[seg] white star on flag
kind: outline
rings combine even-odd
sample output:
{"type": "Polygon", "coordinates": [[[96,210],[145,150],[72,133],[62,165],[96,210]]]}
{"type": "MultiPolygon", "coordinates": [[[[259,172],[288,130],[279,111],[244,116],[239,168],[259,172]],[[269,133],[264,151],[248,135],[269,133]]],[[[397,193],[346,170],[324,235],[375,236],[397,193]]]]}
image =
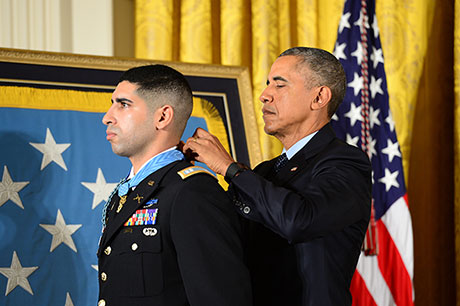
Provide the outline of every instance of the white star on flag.
{"type": "Polygon", "coordinates": [[[389,111],[388,114],[387,119],[386,117],[385,122],[389,125],[391,133],[392,132],[393,132],[395,128],[395,125],[394,120],[393,120],[391,111],[389,111]]]}
{"type": "Polygon", "coordinates": [[[370,108],[369,115],[370,128],[373,128],[374,126],[374,124],[380,126],[380,122],[379,117],[378,119],[380,113],[380,109],[375,109],[371,106],[370,108]]]}
{"type": "Polygon", "coordinates": [[[358,146],[359,136],[352,137],[351,135],[347,133],[346,136],[346,142],[349,144],[357,147],[358,146]]]}
{"type": "Polygon", "coordinates": [[[103,174],[102,170],[99,167],[98,169],[96,181],[95,183],[85,182],[81,182],[81,184],[94,193],[94,195],[92,203],[92,209],[93,209],[98,206],[101,202],[107,200],[111,193],[117,185],[117,183],[107,183],[103,174]]]}
{"type": "Polygon", "coordinates": [[[340,46],[337,42],[335,47],[334,54],[334,55],[338,60],[342,59],[346,60],[347,58],[344,51],[346,47],[346,43],[340,44],[340,46]]]}
{"type": "Polygon", "coordinates": [[[369,143],[368,148],[368,154],[370,159],[371,159],[373,155],[377,156],[377,152],[375,148],[377,140],[376,139],[372,139],[369,143]]]}
{"type": "Polygon", "coordinates": [[[363,50],[361,42],[357,42],[357,46],[355,51],[351,53],[352,56],[357,58],[357,61],[358,65],[361,65],[363,58],[363,50]]]}
{"type": "Polygon", "coordinates": [[[359,76],[358,73],[354,72],[354,77],[352,82],[348,83],[348,87],[352,87],[354,91],[354,95],[356,96],[360,93],[363,88],[363,81],[362,77],[359,76]]]}
{"type": "Polygon", "coordinates": [[[13,254],[10,268],[0,268],[0,273],[9,279],[8,280],[5,295],[6,296],[14,289],[18,286],[18,285],[24,289],[32,295],[33,295],[33,291],[27,278],[39,267],[37,266],[33,267],[29,267],[23,268],[15,251],[14,250],[13,254]]]}
{"type": "Polygon", "coordinates": [[[370,92],[371,90],[371,94],[372,98],[375,98],[376,94],[378,93],[382,95],[384,94],[382,89],[381,86],[382,82],[382,78],[376,79],[372,74],[371,79],[371,81],[369,87],[370,92]]]}
{"type": "Polygon", "coordinates": [[[350,19],[351,13],[349,12],[347,13],[342,15],[340,20],[339,27],[339,33],[341,33],[342,32],[344,28],[346,28],[350,29],[351,27],[349,21],[349,17],[350,19]]]}
{"type": "Polygon", "coordinates": [[[398,142],[393,143],[390,139],[387,139],[387,147],[386,147],[380,151],[385,154],[388,155],[389,162],[391,163],[394,157],[396,156],[401,158],[401,154],[399,148],[398,142]]]}
{"type": "Polygon", "coordinates": [[[374,36],[376,39],[379,35],[379,29],[376,16],[374,13],[374,15],[372,27],[374,31],[374,36]]]}
{"type": "Polygon", "coordinates": [[[361,106],[356,107],[354,103],[350,103],[350,109],[346,114],[345,112],[345,117],[348,117],[350,120],[350,125],[353,127],[355,125],[356,121],[362,121],[361,106]]]}
{"type": "Polygon", "coordinates": [[[373,67],[376,68],[379,63],[384,63],[383,55],[383,51],[380,47],[380,49],[376,49],[375,47],[371,47],[373,48],[373,51],[370,57],[370,58],[373,62],[373,67]]]}
{"type": "Polygon", "coordinates": [[[74,305],[70,296],[69,292],[67,292],[66,297],[65,305],[63,306],[74,306],[74,305]]]}
{"type": "Polygon", "coordinates": [[[18,206],[23,209],[24,209],[21,199],[19,196],[18,192],[24,188],[24,187],[30,183],[28,181],[20,182],[13,182],[8,170],[7,166],[5,164],[4,168],[2,180],[0,183],[0,207],[9,200],[13,202],[18,206]]]}
{"type": "MultiPolygon", "coordinates": [[[[354,25],[359,26],[360,28],[360,32],[363,33],[363,14],[361,11],[360,14],[359,19],[355,21],[354,25]]],[[[364,18],[366,18],[365,25],[364,23],[365,28],[369,28],[369,25],[367,16],[364,18]]]]}
{"type": "Polygon", "coordinates": [[[41,224],[39,225],[53,235],[50,251],[51,252],[58,246],[62,243],[64,243],[68,246],[75,252],[78,252],[71,236],[75,231],[76,231],[83,225],[79,224],[71,225],[66,225],[65,221],[59,209],[58,210],[55,225],[47,224],[41,224]]]}
{"type": "Polygon", "coordinates": [[[398,169],[394,172],[392,174],[388,168],[385,168],[385,173],[384,177],[380,178],[378,181],[384,184],[385,184],[385,188],[387,193],[391,188],[393,186],[397,188],[399,188],[399,184],[397,181],[397,177],[399,173],[398,169]]]}
{"type": "Polygon", "coordinates": [[[54,138],[49,128],[47,128],[46,135],[45,143],[29,143],[31,145],[42,153],[43,153],[43,157],[40,170],[42,170],[49,164],[54,161],[56,163],[65,170],[67,171],[67,168],[61,154],[71,145],[70,143],[58,144],[56,143],[54,138]]]}

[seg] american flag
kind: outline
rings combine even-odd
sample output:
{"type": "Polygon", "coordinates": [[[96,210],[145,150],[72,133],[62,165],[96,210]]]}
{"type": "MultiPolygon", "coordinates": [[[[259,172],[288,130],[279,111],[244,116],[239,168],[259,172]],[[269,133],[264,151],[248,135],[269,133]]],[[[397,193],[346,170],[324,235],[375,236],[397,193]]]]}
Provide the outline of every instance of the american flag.
{"type": "Polygon", "coordinates": [[[345,99],[333,118],[332,123],[337,135],[349,143],[363,149],[369,156],[373,169],[373,220],[370,224],[363,250],[358,262],[357,269],[352,282],[351,289],[353,297],[353,305],[414,305],[413,286],[413,241],[411,220],[404,180],[401,154],[389,105],[389,98],[384,67],[384,60],[375,11],[375,0],[346,0],[340,21],[334,53],[343,65],[346,73],[348,85],[345,99]]]}
{"type": "MultiPolygon", "coordinates": [[[[96,305],[98,294],[97,249],[102,227],[101,221],[102,209],[108,197],[119,181],[129,173],[130,165],[129,160],[115,155],[106,139],[105,128],[101,121],[104,113],[73,110],[51,109],[37,109],[32,106],[19,103],[18,107],[4,107],[12,102],[5,98],[13,92],[19,100],[21,94],[28,94],[31,101],[38,95],[56,99],[63,90],[5,86],[0,86],[0,279],[0,306],[30,305],[35,306],[79,306],[96,305]]],[[[190,137],[197,125],[207,128],[200,118],[191,118],[182,139],[190,137]]],[[[110,104],[110,93],[95,101],[79,101],[83,105],[94,103],[110,104]]],[[[46,101],[31,104],[42,108],[46,101]]],[[[79,91],[65,91],[70,95],[79,91]]]]}

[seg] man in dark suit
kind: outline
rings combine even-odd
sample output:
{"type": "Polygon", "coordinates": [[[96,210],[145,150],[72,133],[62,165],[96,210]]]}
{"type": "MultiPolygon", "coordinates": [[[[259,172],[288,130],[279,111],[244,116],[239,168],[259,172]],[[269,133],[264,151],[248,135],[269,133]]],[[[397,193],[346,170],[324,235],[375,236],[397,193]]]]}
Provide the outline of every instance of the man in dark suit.
{"type": "Polygon", "coordinates": [[[214,176],[206,170],[186,162],[182,153],[176,148],[192,110],[192,92],[183,75],[171,68],[163,65],[151,65],[131,69],[124,73],[112,96],[112,105],[102,120],[107,127],[107,138],[115,154],[128,157],[132,164],[131,174],[118,185],[104,209],[103,230],[98,252],[99,262],[99,306],[126,306],[159,305],[163,306],[250,305],[252,301],[249,274],[243,262],[243,253],[238,215],[231,206],[230,201],[214,176]]]}
{"type": "Polygon", "coordinates": [[[252,171],[245,166],[234,161],[214,136],[199,128],[183,148],[194,152],[196,160],[204,162],[214,171],[225,176],[230,185],[228,192],[241,215],[248,220],[248,243],[247,248],[248,264],[252,278],[254,304],[258,306],[283,305],[289,306],[306,305],[351,305],[350,285],[370,217],[371,201],[371,166],[368,158],[361,150],[337,139],[329,122],[344,97],[346,86],[345,74],[340,63],[332,54],[320,49],[297,47],[283,52],[273,64],[267,80],[267,86],[260,96],[266,133],[279,139],[284,147],[283,154],[278,158],[261,163],[252,171]]]}

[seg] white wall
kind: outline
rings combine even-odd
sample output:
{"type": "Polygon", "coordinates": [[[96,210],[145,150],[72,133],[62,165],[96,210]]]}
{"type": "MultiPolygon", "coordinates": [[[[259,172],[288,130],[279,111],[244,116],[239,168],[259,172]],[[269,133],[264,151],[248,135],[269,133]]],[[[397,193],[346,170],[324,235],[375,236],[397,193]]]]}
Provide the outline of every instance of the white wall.
{"type": "Polygon", "coordinates": [[[0,47],[60,52],[113,56],[113,11],[112,0],[0,0],[0,47]]]}

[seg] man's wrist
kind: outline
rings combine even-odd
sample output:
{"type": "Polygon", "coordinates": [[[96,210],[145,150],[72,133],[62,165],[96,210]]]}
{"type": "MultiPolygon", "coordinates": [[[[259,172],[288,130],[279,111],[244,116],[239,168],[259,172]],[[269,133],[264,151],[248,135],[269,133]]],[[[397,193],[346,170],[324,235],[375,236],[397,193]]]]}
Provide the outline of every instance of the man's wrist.
{"type": "Polygon", "coordinates": [[[230,164],[225,173],[224,179],[228,182],[226,183],[230,183],[233,178],[237,176],[242,172],[248,169],[245,165],[235,162],[234,162],[230,164]]]}

